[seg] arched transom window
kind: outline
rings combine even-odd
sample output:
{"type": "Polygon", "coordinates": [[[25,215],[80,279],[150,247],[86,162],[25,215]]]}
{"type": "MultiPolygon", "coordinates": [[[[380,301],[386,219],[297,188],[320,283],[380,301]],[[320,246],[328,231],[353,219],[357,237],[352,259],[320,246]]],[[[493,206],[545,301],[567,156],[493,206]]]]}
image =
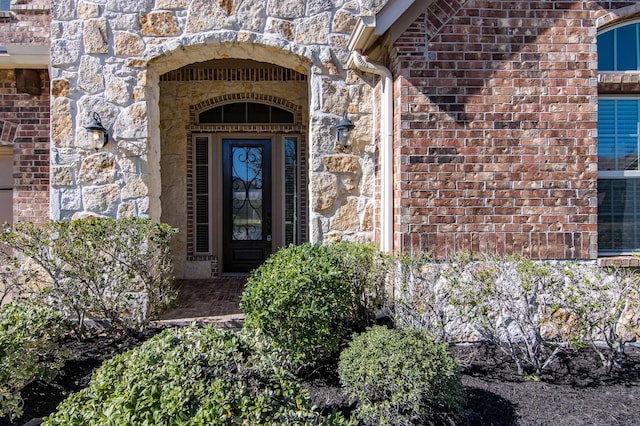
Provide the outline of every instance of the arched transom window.
{"type": "Polygon", "coordinates": [[[198,124],[293,124],[295,118],[294,113],[285,109],[275,106],[257,102],[237,102],[220,105],[198,113],[198,124]]]}

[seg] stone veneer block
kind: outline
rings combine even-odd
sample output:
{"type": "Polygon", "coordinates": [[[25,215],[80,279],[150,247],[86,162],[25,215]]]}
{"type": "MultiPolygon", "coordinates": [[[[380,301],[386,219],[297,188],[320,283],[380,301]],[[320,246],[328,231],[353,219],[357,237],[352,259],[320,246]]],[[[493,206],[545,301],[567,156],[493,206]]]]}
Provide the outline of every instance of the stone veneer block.
{"type": "Polygon", "coordinates": [[[101,92],[105,89],[102,63],[98,57],[83,55],[80,61],[80,66],[78,74],[78,87],[88,94],[95,94],[101,92]]]}
{"type": "Polygon", "coordinates": [[[80,1],[78,5],[78,17],[85,20],[88,19],[95,18],[99,17],[100,13],[100,8],[99,4],[84,1],[80,1]]]}
{"type": "Polygon", "coordinates": [[[113,183],[115,179],[117,171],[115,159],[110,153],[99,153],[97,154],[91,155],[83,159],[78,177],[78,182],[91,185],[101,185],[113,183]]]}
{"type": "Polygon", "coordinates": [[[230,29],[234,27],[229,21],[228,16],[222,8],[216,3],[209,0],[193,0],[189,7],[186,28],[187,33],[194,33],[211,30],[230,29]]]}
{"type": "Polygon", "coordinates": [[[122,31],[116,31],[114,34],[114,52],[116,56],[125,57],[137,56],[143,53],[145,46],[144,42],[140,36],[134,33],[122,31]]]}
{"type": "Polygon", "coordinates": [[[320,212],[325,212],[333,209],[338,197],[338,181],[336,175],[329,173],[320,173],[312,175],[311,184],[313,205],[314,209],[320,212]]]}
{"type": "Polygon", "coordinates": [[[357,174],[359,171],[359,161],[358,157],[351,155],[328,155],[323,157],[323,162],[327,170],[332,173],[348,173],[357,174]]]}
{"type": "Polygon", "coordinates": [[[178,34],[179,30],[175,17],[170,11],[160,11],[158,12],[153,12],[147,15],[141,15],[139,18],[142,36],[170,37],[178,34]]]}
{"type": "Polygon", "coordinates": [[[92,54],[104,54],[108,53],[109,49],[108,43],[107,24],[106,20],[101,18],[102,19],[89,19],[84,22],[83,40],[85,49],[85,53],[92,54]]]}

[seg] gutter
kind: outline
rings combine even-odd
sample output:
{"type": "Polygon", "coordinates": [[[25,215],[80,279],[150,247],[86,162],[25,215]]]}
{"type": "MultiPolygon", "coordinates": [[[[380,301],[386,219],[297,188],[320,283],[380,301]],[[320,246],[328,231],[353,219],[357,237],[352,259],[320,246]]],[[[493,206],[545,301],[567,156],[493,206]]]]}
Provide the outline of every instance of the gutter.
{"type": "Polygon", "coordinates": [[[393,198],[393,84],[391,71],[384,66],[370,61],[357,50],[353,50],[349,58],[347,64],[349,68],[355,68],[361,71],[381,76],[382,80],[381,119],[381,220],[381,234],[380,249],[384,252],[393,253],[393,209],[394,205],[393,198]]]}

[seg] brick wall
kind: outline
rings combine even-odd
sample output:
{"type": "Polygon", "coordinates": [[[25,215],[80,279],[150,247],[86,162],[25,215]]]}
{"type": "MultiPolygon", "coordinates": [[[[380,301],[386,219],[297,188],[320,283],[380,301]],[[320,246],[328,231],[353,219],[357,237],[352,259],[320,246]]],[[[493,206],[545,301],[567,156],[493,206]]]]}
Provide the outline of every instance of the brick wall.
{"type": "Polygon", "coordinates": [[[391,67],[397,77],[395,169],[396,197],[402,197],[395,210],[395,244],[402,251],[428,250],[440,259],[455,251],[467,250],[506,254],[519,254],[536,259],[591,259],[597,257],[597,64],[595,19],[604,9],[628,6],[634,2],[438,0],[395,42],[391,67]]]}
{"type": "MultiPolygon", "coordinates": [[[[5,69],[0,69],[0,145],[13,146],[13,221],[30,221],[41,223],[49,219],[49,214],[49,76],[44,64],[38,67],[44,69],[21,71],[20,66],[12,67],[10,58],[4,64],[5,69]]],[[[10,13],[0,13],[0,46],[15,45],[47,45],[50,39],[50,2],[46,0],[19,0],[12,3],[10,13]]]]}
{"type": "Polygon", "coordinates": [[[48,0],[22,0],[16,2],[11,7],[11,12],[0,14],[0,45],[13,44],[45,44],[49,43],[50,37],[50,5],[48,0]]]}
{"type": "Polygon", "coordinates": [[[14,221],[29,221],[41,223],[49,219],[49,78],[47,70],[36,70],[40,78],[41,94],[37,96],[19,92],[16,86],[16,70],[0,70],[0,143],[13,145],[14,160],[13,169],[14,182],[13,191],[13,203],[14,221]]]}

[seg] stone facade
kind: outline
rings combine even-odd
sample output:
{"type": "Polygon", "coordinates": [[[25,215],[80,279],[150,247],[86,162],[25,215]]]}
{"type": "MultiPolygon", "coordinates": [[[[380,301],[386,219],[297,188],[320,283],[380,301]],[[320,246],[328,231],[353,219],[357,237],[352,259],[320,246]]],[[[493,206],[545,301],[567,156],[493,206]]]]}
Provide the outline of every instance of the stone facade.
{"type": "Polygon", "coordinates": [[[126,2],[113,0],[53,2],[51,31],[52,99],[52,152],[53,158],[51,194],[52,219],[63,219],[87,216],[144,216],[168,222],[182,231],[175,243],[174,255],[181,266],[188,255],[189,225],[185,198],[187,182],[189,107],[225,94],[260,93],[287,100],[303,109],[303,124],[301,128],[309,153],[304,173],[308,176],[311,201],[307,218],[308,238],[313,241],[352,239],[364,241],[374,239],[374,211],[375,151],[371,131],[373,108],[372,86],[354,72],[343,67],[347,54],[347,42],[358,15],[374,13],[382,5],[372,1],[325,2],[244,0],[231,2],[196,0],[173,2],[154,1],[126,2]],[[191,81],[181,83],[161,82],[165,75],[193,64],[226,59],[247,60],[273,65],[305,75],[305,81],[292,87],[280,84],[191,81]],[[97,152],[91,149],[85,129],[94,111],[99,114],[111,140],[104,148],[97,152]],[[334,129],[346,110],[356,125],[352,146],[347,151],[336,151],[334,129]],[[337,183],[318,203],[314,200],[328,182],[337,183]]]}

